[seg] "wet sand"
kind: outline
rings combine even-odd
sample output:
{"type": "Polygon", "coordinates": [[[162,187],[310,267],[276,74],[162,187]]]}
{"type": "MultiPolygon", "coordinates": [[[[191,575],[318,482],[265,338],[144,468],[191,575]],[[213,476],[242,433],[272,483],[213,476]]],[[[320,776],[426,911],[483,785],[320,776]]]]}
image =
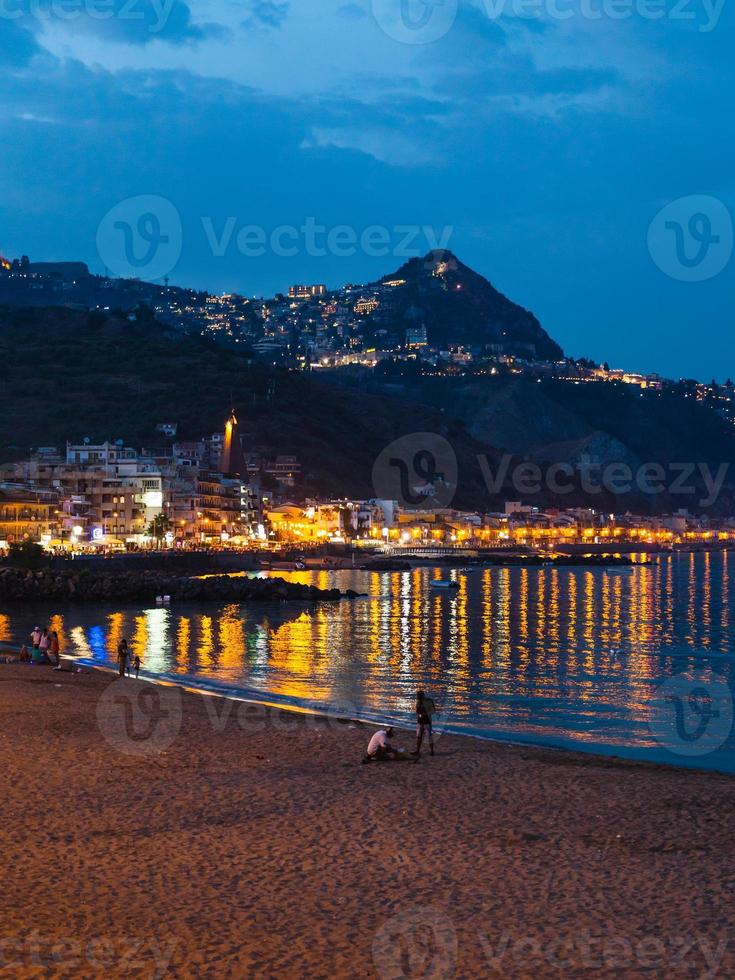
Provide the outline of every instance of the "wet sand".
{"type": "MultiPolygon", "coordinates": [[[[735,860],[733,844],[735,778],[445,735],[418,763],[359,764],[372,729],[210,698],[94,672],[73,676],[46,668],[0,664],[0,770],[2,774],[0,976],[349,977],[401,978],[575,976],[729,976],[735,971],[735,860]]],[[[398,733],[397,743],[412,749],[409,733],[398,733]]]]}

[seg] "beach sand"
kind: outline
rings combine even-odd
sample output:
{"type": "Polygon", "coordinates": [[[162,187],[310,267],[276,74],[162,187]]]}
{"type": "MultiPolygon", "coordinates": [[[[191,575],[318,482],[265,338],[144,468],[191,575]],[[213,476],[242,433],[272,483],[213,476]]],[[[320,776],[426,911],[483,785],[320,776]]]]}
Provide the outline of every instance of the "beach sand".
{"type": "MultiPolygon", "coordinates": [[[[371,729],[204,697],[95,672],[74,676],[39,667],[0,664],[0,770],[2,774],[0,976],[411,977],[728,976],[735,972],[734,778],[449,736],[416,763],[359,764],[371,729]]],[[[397,743],[412,748],[410,733],[398,733],[397,743]]]]}

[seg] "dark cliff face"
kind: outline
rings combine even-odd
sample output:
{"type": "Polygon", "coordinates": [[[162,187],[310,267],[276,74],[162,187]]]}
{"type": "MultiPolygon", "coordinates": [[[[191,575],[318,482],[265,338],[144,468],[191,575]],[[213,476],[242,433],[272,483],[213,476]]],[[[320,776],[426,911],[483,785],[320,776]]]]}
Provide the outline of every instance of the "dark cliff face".
{"type": "Polygon", "coordinates": [[[451,252],[437,251],[420,258],[412,259],[392,275],[383,277],[381,283],[406,281],[392,288],[389,299],[395,325],[404,329],[425,325],[427,332],[427,340],[431,346],[457,345],[502,348],[502,352],[543,359],[563,358],[563,350],[549,336],[532,313],[510,300],[492,286],[489,281],[460,262],[451,252]]]}

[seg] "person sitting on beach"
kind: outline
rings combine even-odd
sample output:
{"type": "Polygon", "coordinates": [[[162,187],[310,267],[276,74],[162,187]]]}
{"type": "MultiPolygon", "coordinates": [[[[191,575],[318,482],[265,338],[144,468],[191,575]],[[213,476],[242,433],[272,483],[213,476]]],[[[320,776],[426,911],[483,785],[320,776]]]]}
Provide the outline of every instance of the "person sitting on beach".
{"type": "Polygon", "coordinates": [[[391,745],[390,740],[393,734],[393,729],[390,727],[386,729],[380,729],[373,734],[369,742],[366,755],[362,761],[366,763],[372,761],[384,761],[395,758],[396,754],[396,749],[391,745]]]}
{"type": "Polygon", "coordinates": [[[31,657],[27,647],[25,644],[21,646],[19,657],[19,661],[22,663],[28,663],[31,659],[31,657]]]}

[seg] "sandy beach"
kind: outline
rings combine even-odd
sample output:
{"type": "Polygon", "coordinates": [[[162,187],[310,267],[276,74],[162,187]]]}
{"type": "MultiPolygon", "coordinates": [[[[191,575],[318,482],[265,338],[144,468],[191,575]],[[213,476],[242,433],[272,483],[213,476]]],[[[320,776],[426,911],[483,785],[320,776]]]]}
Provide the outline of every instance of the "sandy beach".
{"type": "MultiPolygon", "coordinates": [[[[732,846],[735,781],[730,777],[448,736],[440,738],[434,759],[424,753],[418,763],[359,764],[371,729],[216,699],[96,672],[73,676],[42,667],[0,664],[0,767],[2,771],[0,976],[338,977],[423,978],[506,976],[728,976],[735,970],[735,859],[732,846]]],[[[410,733],[399,733],[397,743],[412,749],[410,733]]]]}

